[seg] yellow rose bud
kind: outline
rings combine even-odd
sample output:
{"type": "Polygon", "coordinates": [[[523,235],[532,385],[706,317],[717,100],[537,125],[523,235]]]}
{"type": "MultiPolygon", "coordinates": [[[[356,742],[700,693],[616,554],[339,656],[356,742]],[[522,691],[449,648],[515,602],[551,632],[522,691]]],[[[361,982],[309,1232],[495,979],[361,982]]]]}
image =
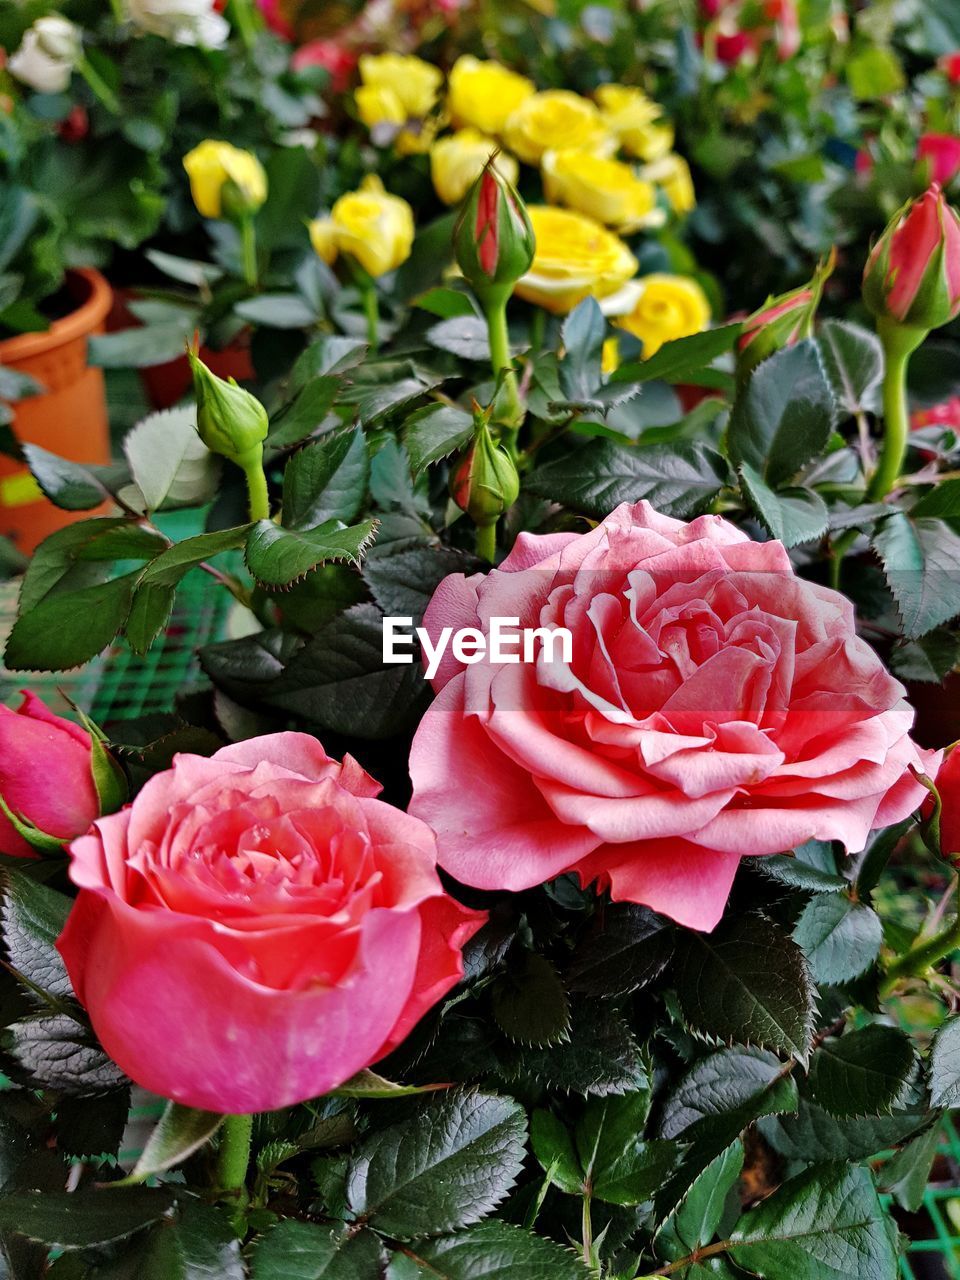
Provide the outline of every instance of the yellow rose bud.
{"type": "Polygon", "coordinates": [[[501,133],[510,114],[535,93],[535,86],[530,80],[493,61],[481,61],[471,55],[461,55],[450,71],[448,85],[448,109],[455,124],[459,126],[471,126],[487,134],[501,133]]]}
{"type": "Polygon", "coordinates": [[[641,169],[641,176],[662,190],[675,213],[682,214],[690,212],[696,205],[695,193],[689,167],[685,159],[677,154],[671,153],[641,169]]]}
{"type": "MultiPolygon", "coordinates": [[[[351,255],[370,276],[377,277],[396,269],[409,257],[414,235],[414,220],[410,205],[402,198],[386,193],[378,176],[370,175],[363,181],[359,190],[340,197],[334,205],[330,217],[336,246],[339,252],[351,255]]],[[[325,228],[316,234],[322,248],[329,253],[330,233],[325,228]]]]}
{"type": "Polygon", "coordinates": [[[618,292],[637,270],[637,261],[623,241],[592,219],[578,213],[546,206],[532,206],[527,209],[536,239],[536,251],[530,270],[517,284],[515,293],[555,314],[566,314],[588,295],[600,299],[618,292]]]}
{"type": "Polygon", "coordinates": [[[330,266],[336,260],[339,250],[336,226],[331,218],[319,218],[311,221],[308,228],[311,244],[318,257],[330,266]]]}
{"type": "Polygon", "coordinates": [[[642,340],[644,358],[650,358],[664,343],[700,332],[708,327],[711,317],[710,304],[700,285],[692,278],[665,274],[650,274],[623,291],[623,303],[628,309],[623,313],[611,314],[619,299],[611,299],[606,310],[615,325],[642,340]]]}
{"type": "Polygon", "coordinates": [[[544,190],[548,200],[568,206],[624,233],[632,232],[641,228],[662,226],[665,220],[665,212],[657,207],[655,187],[638,178],[630,166],[622,162],[579,150],[548,151],[541,162],[544,190]]]}
{"type": "Polygon", "coordinates": [[[567,90],[548,90],[529,97],[509,116],[504,127],[504,138],[508,147],[526,163],[538,164],[546,151],[562,148],[587,150],[611,153],[616,143],[606,128],[599,111],[593,102],[567,90]]]}
{"type": "Polygon", "coordinates": [[[400,103],[404,118],[424,118],[434,107],[443,78],[442,72],[436,67],[415,56],[392,53],[377,55],[367,54],[359,58],[359,70],[363,86],[390,91],[400,103]]]}
{"type": "Polygon", "coordinates": [[[379,126],[402,127],[407,122],[407,114],[399,98],[390,88],[379,85],[361,85],[356,89],[354,97],[358,115],[363,124],[373,131],[379,126]]]}
{"type": "Polygon", "coordinates": [[[662,108],[640,89],[609,83],[598,88],[594,96],[599,107],[604,124],[618,140],[622,148],[629,154],[645,161],[654,161],[670,151],[673,144],[674,133],[672,125],[662,119],[662,108]]]}
{"type": "Polygon", "coordinates": [[[254,155],[223,141],[208,139],[199,144],[184,157],[183,164],[189,178],[192,197],[199,213],[206,218],[234,217],[255,212],[267,199],[267,180],[263,167],[254,155]]]}
{"type": "MultiPolygon", "coordinates": [[[[448,205],[459,205],[483,169],[489,156],[497,150],[498,142],[474,129],[468,128],[442,138],[434,143],[430,153],[431,175],[434,187],[441,200],[448,205]]],[[[516,157],[500,151],[495,162],[495,169],[511,184],[516,184],[519,167],[516,157]]]]}

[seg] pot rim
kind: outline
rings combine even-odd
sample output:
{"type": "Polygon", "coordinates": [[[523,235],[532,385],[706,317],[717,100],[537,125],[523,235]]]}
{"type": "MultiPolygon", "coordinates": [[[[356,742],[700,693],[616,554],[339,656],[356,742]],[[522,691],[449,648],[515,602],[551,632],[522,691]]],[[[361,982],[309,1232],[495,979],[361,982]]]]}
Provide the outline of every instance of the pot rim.
{"type": "Polygon", "coordinates": [[[112,290],[104,276],[94,268],[70,268],[67,273],[68,278],[85,286],[86,295],[78,307],[67,315],[52,322],[48,329],[16,335],[0,341],[0,364],[11,364],[49,351],[94,333],[106,318],[112,303],[112,290]]]}

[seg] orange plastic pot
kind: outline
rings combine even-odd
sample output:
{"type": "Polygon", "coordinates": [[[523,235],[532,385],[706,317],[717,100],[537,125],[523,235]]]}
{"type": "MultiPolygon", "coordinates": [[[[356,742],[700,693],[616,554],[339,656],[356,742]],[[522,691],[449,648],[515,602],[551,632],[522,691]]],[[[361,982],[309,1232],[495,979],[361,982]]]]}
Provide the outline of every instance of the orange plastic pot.
{"type": "MultiPolygon", "coordinates": [[[[42,332],[22,334],[0,341],[0,364],[33,377],[45,389],[39,394],[15,403],[13,429],[20,442],[32,443],[58,455],[77,462],[106,463],[110,461],[109,423],[103,373],[87,364],[87,343],[90,336],[102,331],[111,303],[111,287],[98,271],[78,268],[69,272],[65,284],[77,308],[42,332]]],[[[96,513],[62,511],[42,496],[27,467],[0,455],[0,531],[25,552],[30,552],[51,532],[96,513]]]]}

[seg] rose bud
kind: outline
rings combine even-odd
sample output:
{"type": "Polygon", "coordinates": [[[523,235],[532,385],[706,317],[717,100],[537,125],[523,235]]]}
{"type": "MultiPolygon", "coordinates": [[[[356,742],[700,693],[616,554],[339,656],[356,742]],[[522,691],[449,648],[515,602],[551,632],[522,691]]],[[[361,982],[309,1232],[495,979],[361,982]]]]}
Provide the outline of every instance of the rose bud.
{"type": "Polygon", "coordinates": [[[927,133],[919,137],[916,156],[919,163],[928,162],[930,167],[929,179],[944,186],[949,185],[960,171],[960,137],[948,134],[927,133]]]}
{"type": "Polygon", "coordinates": [[[952,84],[960,85],[960,51],[942,56],[937,65],[943,71],[947,78],[952,84]]]}
{"type": "Polygon", "coordinates": [[[775,297],[769,297],[762,307],[745,320],[738,344],[737,373],[741,380],[750,374],[756,366],[779,350],[793,345],[802,339],[811,336],[814,322],[821,298],[823,285],[834,269],[837,254],[834,250],[818,268],[809,284],[775,297]]]}
{"type": "Polygon", "coordinates": [[[436,839],[427,824],[375,798],[381,788],[352,758],[336,762],[306,733],[279,733],[228,746],[209,758],[178,754],[172,768],[151,778],[127,809],[101,820],[71,847],[70,875],[80,892],[57,944],[74,988],[105,1050],[130,1078],[150,1091],[188,1106],[224,1114],[245,1114],[291,1106],[329,1092],[391,1051],[463,975],[462,946],[485,922],[485,913],[465,909],[445,892],[436,870],[436,839]]]}
{"type": "Polygon", "coordinates": [[[89,132],[89,122],[87,110],[81,105],[77,104],[71,110],[64,120],[59,125],[57,131],[60,139],[69,144],[74,144],[83,140],[89,132]]]}
{"type": "Polygon", "coordinates": [[[939,841],[940,849],[944,857],[953,860],[960,858],[960,749],[954,747],[946,757],[936,776],[936,784],[941,806],[939,817],[939,841]]]}
{"type": "Polygon", "coordinates": [[[457,262],[463,274],[483,305],[508,297],[517,281],[531,268],[535,249],[534,233],[524,204],[516,190],[495,166],[496,155],[490,157],[466,196],[454,229],[454,246],[457,262]]]}
{"type": "Polygon", "coordinates": [[[231,460],[244,468],[262,452],[262,443],[268,432],[269,420],[265,408],[252,394],[239,386],[234,378],[225,380],[212,373],[201,360],[193,348],[188,348],[188,356],[193,374],[197,408],[197,428],[202,441],[210,451],[231,460]]]}
{"type": "Polygon", "coordinates": [[[520,484],[516,466],[506,451],[494,442],[486,421],[479,419],[473,441],[466,450],[451,476],[450,491],[454,502],[481,528],[496,524],[500,516],[517,501],[520,484]]]}
{"type": "Polygon", "coordinates": [[[87,831],[102,810],[92,763],[92,738],[84,729],[50,711],[40,699],[26,691],[21,705],[16,711],[0,705],[0,799],[8,812],[0,812],[0,854],[31,858],[37,849],[50,849],[87,831]]]}
{"type": "Polygon", "coordinates": [[[241,220],[256,212],[266,201],[268,189],[266,175],[260,162],[252,153],[239,149],[224,141],[208,139],[195,146],[182,160],[189,178],[192,196],[196,207],[202,217],[241,220]]]}
{"type": "Polygon", "coordinates": [[[943,196],[939,184],[933,183],[923,196],[907,203],[892,219],[870,253],[863,276],[863,299],[869,309],[879,320],[925,332],[948,324],[960,311],[960,218],[943,196]]]}

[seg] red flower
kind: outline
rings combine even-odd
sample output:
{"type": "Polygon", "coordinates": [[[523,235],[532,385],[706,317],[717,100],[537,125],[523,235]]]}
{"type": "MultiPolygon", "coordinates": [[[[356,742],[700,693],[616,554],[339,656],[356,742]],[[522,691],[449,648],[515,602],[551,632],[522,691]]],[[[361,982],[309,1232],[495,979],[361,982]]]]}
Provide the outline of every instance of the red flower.
{"type": "Polygon", "coordinates": [[[78,103],[72,109],[68,115],[58,126],[58,135],[65,142],[72,144],[80,142],[86,137],[89,130],[89,121],[86,109],[78,103]]]}
{"type": "Polygon", "coordinates": [[[954,396],[946,401],[926,409],[917,410],[911,415],[910,422],[912,431],[931,426],[943,426],[960,430],[960,396],[954,396]]]}
{"type": "Polygon", "coordinates": [[[944,186],[948,185],[960,171],[960,137],[948,134],[926,133],[919,138],[916,155],[919,161],[929,160],[931,164],[931,180],[944,186]]]}
{"type": "Polygon", "coordinates": [[[939,60],[937,65],[946,75],[949,81],[954,84],[960,84],[960,52],[956,52],[951,54],[945,55],[939,60]]]}
{"type": "Polygon", "coordinates": [[[960,313],[960,218],[944,197],[939,184],[935,182],[922,197],[910,202],[895,215],[871,251],[864,271],[863,300],[874,315],[904,325],[927,330],[941,327],[960,313]]]}
{"type": "Polygon", "coordinates": [[[294,53],[291,62],[292,68],[297,71],[318,65],[330,74],[330,88],[333,93],[341,93],[347,90],[357,65],[357,55],[334,40],[326,39],[318,39],[305,44],[294,53]]]}
{"type": "Polygon", "coordinates": [[[960,853],[960,750],[955,747],[945,759],[936,777],[936,782],[942,805],[940,820],[940,846],[944,856],[956,858],[960,853]]]}

